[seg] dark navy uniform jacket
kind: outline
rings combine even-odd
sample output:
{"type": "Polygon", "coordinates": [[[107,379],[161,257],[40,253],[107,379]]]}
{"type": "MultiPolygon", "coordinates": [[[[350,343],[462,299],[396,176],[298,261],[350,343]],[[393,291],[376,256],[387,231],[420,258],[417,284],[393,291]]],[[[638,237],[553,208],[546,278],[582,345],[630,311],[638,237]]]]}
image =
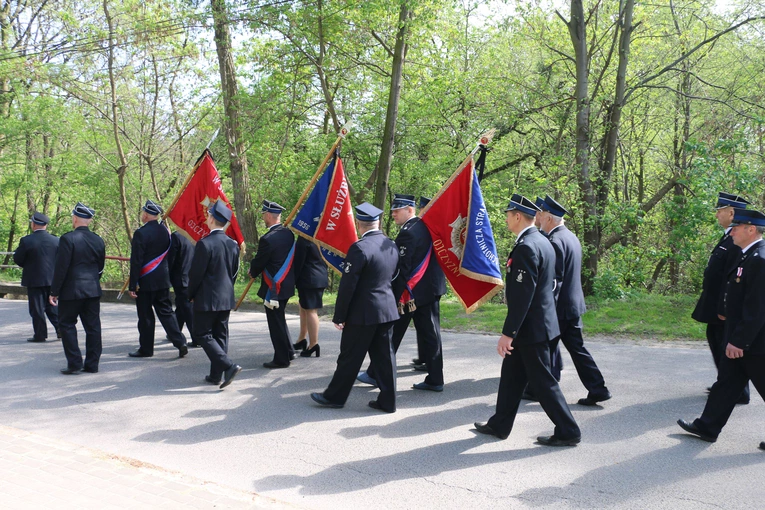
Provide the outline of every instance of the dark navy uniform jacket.
{"type": "MultiPolygon", "coordinates": [[[[432,238],[427,227],[416,215],[403,225],[395,241],[399,251],[399,276],[394,282],[394,295],[398,301],[405,289],[406,282],[410,279],[417,267],[423,260],[432,244],[432,238]]],[[[431,250],[428,268],[422,278],[412,291],[416,306],[423,306],[433,302],[446,293],[445,276],[437,261],[435,250],[431,250]]]]}
{"type": "Polygon", "coordinates": [[[16,264],[23,268],[21,285],[27,287],[46,287],[51,285],[52,281],[57,249],[59,244],[59,238],[49,233],[45,230],[37,230],[31,234],[21,238],[19,245],[12,258],[16,264]]]}
{"type": "Polygon", "coordinates": [[[725,336],[727,342],[745,351],[747,355],[765,355],[765,241],[760,240],[748,250],[730,270],[727,275],[726,291],[724,296],[725,336]]]}
{"type": "Polygon", "coordinates": [[[702,286],[702,293],[692,314],[692,318],[699,322],[719,325],[722,321],[718,318],[718,314],[723,315],[723,300],[726,281],[728,273],[741,257],[742,250],[734,244],[733,240],[729,233],[725,233],[712,251],[704,275],[702,286]]]}
{"type": "Polygon", "coordinates": [[[325,289],[328,285],[328,270],[320,251],[316,244],[300,236],[296,240],[295,257],[293,263],[295,278],[295,284],[298,289],[325,289]]]}
{"type": "Polygon", "coordinates": [[[570,320],[577,319],[586,312],[586,307],[581,282],[582,250],[580,242],[574,233],[562,224],[552,230],[548,237],[556,253],[555,284],[554,294],[557,301],[556,309],[558,318],[562,320],[570,320]]]}
{"type": "MultiPolygon", "coordinates": [[[[273,278],[283,265],[295,241],[293,233],[280,223],[273,227],[259,239],[257,253],[252,260],[249,273],[251,277],[256,278],[266,269],[273,278]]],[[[271,293],[271,299],[278,300],[288,299],[294,295],[295,283],[294,260],[293,266],[287,274],[281,285],[279,294],[271,293]]],[[[261,285],[257,294],[261,299],[265,298],[268,288],[265,280],[261,278],[261,285]]]]}
{"type": "Polygon", "coordinates": [[[358,241],[350,247],[344,263],[344,271],[339,284],[333,323],[338,324],[347,323],[353,325],[368,325],[381,324],[398,320],[399,316],[397,304],[393,293],[392,280],[396,275],[399,257],[396,244],[378,230],[369,231],[358,241]]]}
{"type": "Polygon", "coordinates": [[[536,229],[532,227],[523,232],[517,241],[508,259],[506,277],[506,296],[508,311],[502,333],[514,339],[513,345],[526,345],[548,341],[560,335],[555,308],[555,302],[553,292],[556,255],[551,243],[536,229]]]}
{"type": "Polygon", "coordinates": [[[234,283],[239,267],[239,248],[236,242],[226,235],[223,230],[215,230],[196,243],[189,275],[188,296],[193,302],[194,311],[224,311],[233,309],[236,304],[234,292],[234,283]]]}
{"type": "Polygon", "coordinates": [[[98,297],[102,295],[100,280],[105,261],[105,246],[102,238],[89,230],[88,226],[82,226],[60,237],[50,294],[62,300],[71,300],[98,297]]]}
{"type": "Polygon", "coordinates": [[[189,275],[194,253],[194,246],[188,238],[176,231],[172,233],[172,240],[169,253],[167,254],[170,279],[173,288],[186,288],[189,284],[189,275]]]}
{"type": "Polygon", "coordinates": [[[167,255],[163,258],[160,264],[151,272],[141,277],[141,268],[164,253],[170,245],[170,233],[166,226],[154,220],[146,223],[134,233],[131,246],[129,291],[134,291],[138,288],[145,291],[152,291],[170,289],[170,276],[167,255]]]}

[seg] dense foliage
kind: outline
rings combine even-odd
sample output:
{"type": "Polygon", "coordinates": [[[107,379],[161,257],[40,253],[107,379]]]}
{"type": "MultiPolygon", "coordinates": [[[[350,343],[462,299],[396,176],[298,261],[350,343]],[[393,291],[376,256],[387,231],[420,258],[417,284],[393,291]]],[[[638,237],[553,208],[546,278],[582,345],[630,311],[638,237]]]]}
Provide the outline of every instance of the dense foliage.
{"type": "MultiPolygon", "coordinates": [[[[489,127],[497,129],[482,186],[502,257],[512,243],[501,213],[511,192],[555,197],[570,209],[569,226],[587,241],[589,289],[607,298],[633,288],[659,292],[696,292],[710,246],[719,234],[712,208],[718,190],[746,194],[760,209],[765,203],[763,141],[764,3],[727,1],[725,8],[694,0],[662,2],[602,1],[403,0],[399,2],[330,0],[215,0],[230,34],[240,131],[249,185],[244,192],[256,207],[264,197],[292,207],[343,124],[353,120],[354,129],[342,148],[355,202],[390,197],[394,191],[432,196],[489,127]],[[581,30],[585,58],[577,60],[575,31],[581,30]],[[391,110],[395,77],[400,70],[400,99],[391,110]],[[392,137],[392,157],[384,159],[386,128],[392,137]]],[[[126,255],[142,202],[149,197],[167,205],[216,129],[225,124],[224,98],[210,2],[154,1],[3,0],[0,15],[0,244],[10,252],[26,232],[30,210],[41,210],[53,218],[51,231],[67,232],[71,207],[78,199],[97,209],[96,231],[105,238],[109,255],[126,255]]],[[[210,147],[231,188],[230,146],[222,135],[210,147]]],[[[111,264],[108,279],[121,280],[120,266],[111,264]]]]}

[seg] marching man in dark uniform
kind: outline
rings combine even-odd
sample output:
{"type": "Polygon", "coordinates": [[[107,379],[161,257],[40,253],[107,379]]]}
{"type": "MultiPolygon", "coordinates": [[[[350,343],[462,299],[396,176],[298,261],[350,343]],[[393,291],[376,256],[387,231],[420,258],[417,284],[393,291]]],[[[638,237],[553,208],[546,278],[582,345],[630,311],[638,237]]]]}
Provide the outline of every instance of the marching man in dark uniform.
{"type": "Polygon", "coordinates": [[[98,373],[102,346],[100,314],[100,298],[102,294],[100,279],[105,264],[105,244],[101,237],[88,230],[96,211],[78,202],[71,214],[73,230],[63,235],[59,242],[49,300],[52,305],[58,306],[59,328],[65,355],[67,359],[67,367],[60,372],[67,375],[77,374],[80,370],[92,373],[98,373]],[[84,361],[78,344],[76,324],[79,317],[86,335],[86,353],[84,361]]]}
{"type": "Polygon", "coordinates": [[[319,324],[318,309],[323,307],[322,297],[325,289],[328,285],[328,270],[317,245],[302,237],[298,237],[295,248],[294,269],[297,290],[299,296],[300,318],[300,326],[299,341],[293,345],[295,350],[301,350],[300,357],[309,357],[315,353],[316,357],[320,357],[320,347],[318,343],[319,324]]]}
{"type": "Polygon", "coordinates": [[[320,405],[333,408],[343,408],[350,393],[356,376],[368,351],[380,391],[378,398],[369,402],[369,407],[391,413],[396,411],[396,366],[392,343],[393,322],[399,319],[398,309],[392,287],[392,281],[396,274],[398,263],[398,250],[396,244],[379,230],[379,219],[383,211],[368,203],[363,203],[355,208],[357,227],[360,239],[349,248],[338,290],[333,321],[336,328],[342,331],[340,351],[337,362],[337,368],[329,385],[323,393],[312,393],[311,398],[320,405]]]}
{"type": "Polygon", "coordinates": [[[155,312],[169,339],[179,351],[179,357],[184,357],[188,352],[185,336],[181,332],[173,312],[169,294],[170,278],[167,256],[171,247],[171,235],[167,227],[159,223],[158,219],[162,212],[161,206],[148,199],[141,211],[141,221],[144,225],[134,232],[131,248],[129,293],[136,301],[139,336],[139,347],[136,351],[129,353],[130,357],[141,358],[154,356],[155,312]]]}
{"type": "Polygon", "coordinates": [[[49,218],[40,212],[35,212],[30,219],[32,234],[22,237],[13,257],[14,263],[23,268],[21,285],[27,288],[29,311],[32,320],[34,335],[26,340],[29,342],[45,342],[48,336],[46,316],[58,334],[58,311],[49,301],[50,291],[59,238],[46,232],[49,218]]]}
{"type": "MultiPolygon", "coordinates": [[[[605,384],[604,379],[592,356],[585,347],[582,334],[582,314],[586,311],[586,307],[581,282],[582,248],[577,236],[565,226],[563,216],[568,213],[559,203],[547,195],[544,200],[536,202],[542,210],[536,215],[541,227],[546,234],[555,251],[556,257],[555,283],[554,294],[556,298],[556,310],[560,332],[560,337],[553,340],[551,346],[551,352],[558,349],[558,340],[562,341],[569,353],[582,383],[588,391],[588,396],[577,401],[580,405],[593,406],[600,402],[610,399],[611,395],[605,384]]],[[[554,375],[560,381],[560,371],[554,375]]]]}
{"type": "MultiPolygon", "coordinates": [[[[439,265],[432,247],[432,239],[428,228],[415,214],[415,197],[411,195],[396,194],[391,206],[391,213],[394,221],[401,229],[395,241],[399,251],[399,275],[394,282],[394,295],[398,300],[400,317],[393,326],[393,352],[397,352],[410,323],[413,319],[417,334],[419,359],[427,368],[428,374],[424,382],[413,384],[414,389],[442,392],[444,385],[442,348],[440,330],[440,297],[446,293],[445,276],[439,265]]],[[[362,382],[376,385],[374,371],[370,368],[366,373],[362,372],[356,378],[362,382]]]]}
{"type": "MultiPolygon", "coordinates": [[[[719,369],[720,362],[725,356],[726,345],[725,336],[725,325],[723,311],[723,299],[728,272],[739,260],[741,256],[741,249],[734,242],[730,234],[735,208],[746,209],[749,202],[745,199],[736,195],[719,192],[715,215],[718,223],[724,229],[724,233],[712,251],[704,275],[702,286],[702,293],[692,314],[692,318],[699,322],[707,324],[706,335],[715,366],[719,369]]],[[[750,399],[749,385],[747,384],[739,399],[738,404],[748,404],[750,399]]]]}
{"type": "Polygon", "coordinates": [[[296,357],[285,316],[285,310],[288,299],[294,295],[295,279],[293,268],[295,249],[295,241],[293,233],[281,224],[281,213],[286,209],[275,202],[264,201],[262,207],[263,220],[268,230],[259,240],[256,254],[251,263],[249,274],[253,279],[262,274],[261,286],[258,291],[258,296],[263,299],[271,341],[274,348],[274,357],[272,361],[264,363],[264,367],[271,369],[290,367],[290,361],[296,357]]]}
{"type": "Polygon", "coordinates": [[[202,346],[193,339],[193,306],[188,297],[189,273],[194,253],[194,246],[189,239],[177,231],[172,233],[170,250],[167,256],[171,283],[175,296],[175,316],[179,330],[183,330],[185,324],[193,340],[187,346],[196,347],[202,346]]]}
{"type": "Polygon", "coordinates": [[[518,236],[507,263],[506,295],[508,311],[501,337],[498,342],[497,351],[503,360],[495,413],[487,423],[474,423],[477,432],[507,439],[512,429],[524,388],[528,385],[555,426],[554,435],[537,437],[538,443],[550,446],[573,446],[580,442],[581,434],[566,402],[559,386],[550,369],[550,341],[559,335],[553,292],[555,267],[555,253],[553,247],[534,226],[534,217],[539,210],[536,205],[523,196],[514,194],[506,210],[507,228],[518,236]]]}
{"type": "Polygon", "coordinates": [[[239,268],[239,248],[236,242],[225,234],[224,228],[231,219],[232,212],[220,198],[208,210],[206,223],[211,232],[196,244],[189,276],[188,295],[194,306],[193,338],[200,343],[211,362],[210,374],[204,378],[209,383],[219,385],[221,389],[230,384],[242,368],[228,357],[228,322],[231,310],[235,305],[234,284],[239,268]]]}
{"type": "Polygon", "coordinates": [[[742,251],[742,255],[728,272],[724,298],[725,334],[725,355],[720,361],[717,380],[712,387],[704,410],[700,418],[690,422],[680,419],[677,423],[686,431],[708,442],[714,442],[727,422],[744,388],[750,380],[761,396],[765,398],[765,242],[762,237],[765,230],[765,215],[758,211],[741,209],[735,209],[730,235],[735,243],[742,251]]]}

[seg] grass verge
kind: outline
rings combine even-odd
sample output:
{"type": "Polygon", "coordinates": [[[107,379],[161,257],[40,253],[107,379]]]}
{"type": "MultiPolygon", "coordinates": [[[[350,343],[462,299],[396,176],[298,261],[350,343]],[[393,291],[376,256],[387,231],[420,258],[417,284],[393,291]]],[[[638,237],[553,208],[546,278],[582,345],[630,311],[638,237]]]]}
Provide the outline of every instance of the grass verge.
{"type": "MultiPolygon", "coordinates": [[[[656,340],[705,340],[705,325],[694,321],[690,316],[697,300],[697,296],[678,295],[668,296],[645,294],[633,294],[618,300],[599,300],[594,298],[587,300],[588,311],[583,317],[585,334],[627,337],[634,338],[648,338],[656,340]]],[[[465,313],[463,307],[454,299],[446,298],[441,305],[441,324],[443,329],[464,332],[493,333],[500,334],[506,314],[506,305],[495,303],[488,303],[469,315],[465,313]]]]}

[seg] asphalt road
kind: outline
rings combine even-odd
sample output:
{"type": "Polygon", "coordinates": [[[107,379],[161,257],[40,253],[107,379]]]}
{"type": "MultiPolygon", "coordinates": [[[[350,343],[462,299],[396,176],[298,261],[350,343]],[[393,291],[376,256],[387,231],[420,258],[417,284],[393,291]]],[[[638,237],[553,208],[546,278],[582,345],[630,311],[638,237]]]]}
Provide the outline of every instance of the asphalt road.
{"type": "MultiPolygon", "coordinates": [[[[424,377],[407,366],[416,353],[413,330],[404,340],[399,357],[398,412],[388,415],[366,407],[377,391],[357,384],[343,410],[316,408],[308,394],[325,389],[334,370],[340,335],[328,322],[321,322],[322,358],[297,359],[289,369],[268,371],[261,366],[272,354],[264,313],[232,312],[230,356],[245,369],[225,391],[202,382],[210,363],[199,348],[180,360],[174,347],[160,339],[153,359],[129,359],[127,353],[137,347],[135,308],[119,304],[102,304],[104,350],[99,373],[64,376],[57,371],[66,365],[60,342],[26,343],[32,329],[25,301],[0,300],[0,414],[4,425],[135,459],[234,488],[249,491],[306,508],[322,509],[355,508],[650,508],[654,509],[761,508],[765,499],[765,452],[756,448],[765,438],[765,404],[755,393],[749,406],[738,406],[717,444],[709,444],[683,434],[674,421],[700,415],[715,371],[705,343],[674,345],[589,339],[588,344],[614,397],[601,407],[585,408],[574,403],[586,394],[566,353],[562,387],[583,432],[582,444],[574,448],[550,448],[534,444],[537,435],[552,433],[552,425],[538,404],[523,403],[512,435],[504,442],[472,432],[473,421],[485,421],[493,412],[501,361],[495,352],[496,336],[444,333],[446,389],[439,394],[410,389],[424,377]]],[[[299,323],[294,315],[288,321],[294,336],[299,323]]],[[[157,338],[165,339],[159,324],[157,338]]]]}

